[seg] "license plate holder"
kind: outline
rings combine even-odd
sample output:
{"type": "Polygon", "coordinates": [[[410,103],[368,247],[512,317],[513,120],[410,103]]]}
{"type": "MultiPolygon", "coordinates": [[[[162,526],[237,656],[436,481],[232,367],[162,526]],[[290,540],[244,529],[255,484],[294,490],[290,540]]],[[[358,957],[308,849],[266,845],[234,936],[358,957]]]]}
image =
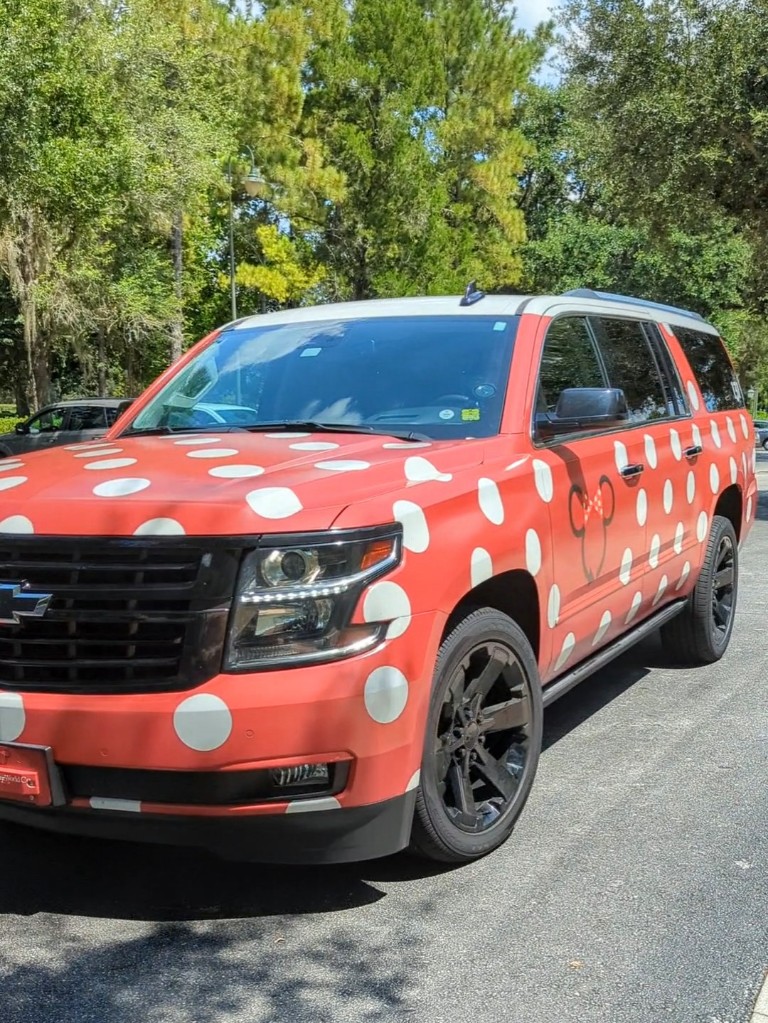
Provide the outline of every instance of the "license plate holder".
{"type": "Polygon", "coordinates": [[[59,773],[54,761],[52,747],[9,742],[0,742],[0,802],[8,802],[43,807],[61,805],[65,802],[59,773]]]}

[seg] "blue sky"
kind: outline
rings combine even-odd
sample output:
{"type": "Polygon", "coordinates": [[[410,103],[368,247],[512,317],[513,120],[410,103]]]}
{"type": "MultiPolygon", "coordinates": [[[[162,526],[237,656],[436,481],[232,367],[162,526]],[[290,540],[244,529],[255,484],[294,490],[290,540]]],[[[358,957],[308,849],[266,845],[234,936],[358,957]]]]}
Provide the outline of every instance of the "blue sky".
{"type": "Polygon", "coordinates": [[[552,11],[558,4],[558,0],[519,0],[515,5],[517,10],[517,20],[520,26],[527,29],[533,28],[537,24],[551,17],[552,11]]]}

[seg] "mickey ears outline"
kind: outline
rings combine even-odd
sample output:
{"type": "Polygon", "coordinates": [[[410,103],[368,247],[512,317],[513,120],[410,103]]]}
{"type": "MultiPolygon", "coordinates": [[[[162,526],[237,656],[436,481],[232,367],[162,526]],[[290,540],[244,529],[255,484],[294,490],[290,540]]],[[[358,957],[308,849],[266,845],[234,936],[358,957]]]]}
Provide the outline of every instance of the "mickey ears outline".
{"type": "MultiPolygon", "coordinates": [[[[583,538],[586,529],[585,518],[585,497],[583,489],[579,484],[573,483],[569,493],[568,506],[571,529],[577,538],[583,538]]],[[[600,478],[598,485],[598,491],[602,504],[603,511],[602,516],[603,525],[606,529],[612,523],[615,513],[615,494],[612,480],[604,473],[600,478]]]]}

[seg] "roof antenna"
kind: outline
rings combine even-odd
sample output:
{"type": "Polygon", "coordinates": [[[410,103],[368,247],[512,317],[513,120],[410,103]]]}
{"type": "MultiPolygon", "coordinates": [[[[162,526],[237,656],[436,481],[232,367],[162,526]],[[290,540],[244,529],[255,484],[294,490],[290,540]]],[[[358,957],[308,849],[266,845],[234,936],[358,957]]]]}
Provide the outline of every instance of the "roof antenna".
{"type": "Polygon", "coordinates": [[[473,280],[467,285],[464,296],[461,300],[460,305],[464,307],[472,305],[479,301],[485,297],[485,293],[477,288],[477,281],[473,280]]]}

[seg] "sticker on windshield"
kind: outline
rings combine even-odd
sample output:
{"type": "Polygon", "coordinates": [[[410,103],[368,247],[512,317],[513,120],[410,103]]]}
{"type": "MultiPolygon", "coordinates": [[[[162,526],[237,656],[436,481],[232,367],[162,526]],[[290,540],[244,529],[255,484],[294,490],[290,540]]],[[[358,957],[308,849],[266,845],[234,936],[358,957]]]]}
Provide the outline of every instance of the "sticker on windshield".
{"type": "Polygon", "coordinates": [[[443,420],[449,420],[453,418],[455,414],[452,409],[443,409],[438,413],[439,417],[443,420]]]}
{"type": "Polygon", "coordinates": [[[506,321],[495,321],[493,329],[495,331],[502,331],[506,329],[507,325],[506,321]]]}
{"type": "Polygon", "coordinates": [[[472,422],[480,420],[480,409],[474,408],[461,409],[461,420],[465,422],[472,422]]]}
{"type": "Polygon", "coordinates": [[[318,355],[322,350],[320,347],[314,347],[312,348],[307,348],[303,349],[300,353],[300,357],[313,357],[318,355]]]}

